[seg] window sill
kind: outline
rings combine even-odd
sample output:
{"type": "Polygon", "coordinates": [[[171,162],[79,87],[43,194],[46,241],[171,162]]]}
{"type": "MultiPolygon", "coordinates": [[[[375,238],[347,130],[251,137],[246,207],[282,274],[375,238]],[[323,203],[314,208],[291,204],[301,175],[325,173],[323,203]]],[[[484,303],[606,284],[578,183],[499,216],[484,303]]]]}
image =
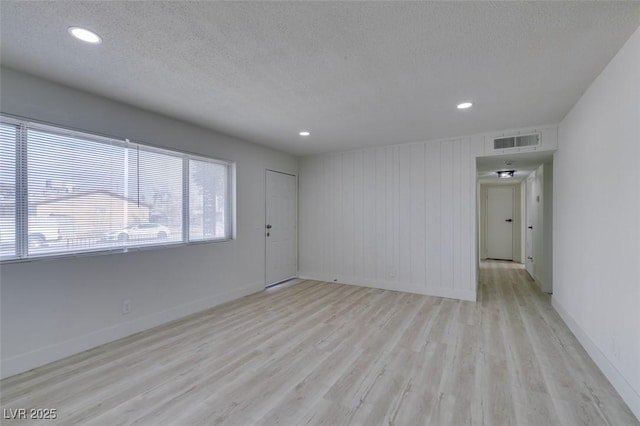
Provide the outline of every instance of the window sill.
{"type": "Polygon", "coordinates": [[[62,259],[79,258],[117,254],[168,249],[200,245],[229,242],[234,240],[232,237],[226,239],[204,240],[185,242],[180,242],[161,244],[153,244],[138,246],[113,248],[102,250],[97,250],[79,251],[68,253],[62,253],[35,255],[25,258],[8,258],[0,260],[1,265],[7,264],[32,262],[39,261],[48,261],[62,259]]]}

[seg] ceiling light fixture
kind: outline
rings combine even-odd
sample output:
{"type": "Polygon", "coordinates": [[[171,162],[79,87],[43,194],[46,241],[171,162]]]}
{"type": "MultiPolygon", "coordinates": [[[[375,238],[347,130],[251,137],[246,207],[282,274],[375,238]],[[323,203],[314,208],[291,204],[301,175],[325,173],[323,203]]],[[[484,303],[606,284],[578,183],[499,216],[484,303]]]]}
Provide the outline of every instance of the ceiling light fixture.
{"type": "Polygon", "coordinates": [[[470,102],[464,102],[457,105],[458,110],[459,109],[465,109],[470,108],[473,104],[470,102]]]}
{"type": "Polygon", "coordinates": [[[514,176],[515,170],[504,170],[502,171],[498,171],[496,172],[499,178],[513,178],[514,176]]]}
{"type": "Polygon", "coordinates": [[[82,41],[93,44],[99,44],[102,42],[102,38],[97,34],[91,31],[84,28],[78,27],[69,27],[68,32],[73,36],[82,41]]]}
{"type": "Polygon", "coordinates": [[[303,136],[310,136],[310,132],[306,131],[302,131],[298,133],[300,134],[298,135],[303,136]]]}

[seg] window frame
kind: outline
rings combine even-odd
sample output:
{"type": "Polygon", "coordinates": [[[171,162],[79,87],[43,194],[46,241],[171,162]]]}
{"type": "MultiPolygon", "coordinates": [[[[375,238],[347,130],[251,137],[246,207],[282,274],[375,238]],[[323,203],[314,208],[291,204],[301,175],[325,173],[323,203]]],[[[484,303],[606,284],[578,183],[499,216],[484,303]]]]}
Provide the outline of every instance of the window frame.
{"type": "Polygon", "coordinates": [[[160,146],[144,142],[133,142],[127,139],[108,136],[85,130],[79,130],[12,115],[0,113],[0,123],[16,126],[15,187],[15,208],[13,213],[15,221],[15,255],[0,258],[0,264],[38,261],[52,259],[81,257],[173,248],[188,246],[233,241],[236,237],[236,201],[235,197],[236,167],[235,162],[202,154],[160,146]],[[69,251],[29,254],[28,249],[28,210],[29,206],[28,187],[28,130],[42,131],[67,137],[73,137],[96,143],[105,143],[126,149],[137,146],[142,150],[178,157],[182,160],[182,198],[182,225],[181,240],[168,242],[133,244],[124,246],[106,247],[69,251]],[[189,237],[189,217],[190,211],[189,192],[190,178],[189,164],[190,160],[202,161],[226,166],[226,196],[224,209],[225,219],[224,227],[225,235],[221,238],[204,238],[191,241],[189,237]]]}

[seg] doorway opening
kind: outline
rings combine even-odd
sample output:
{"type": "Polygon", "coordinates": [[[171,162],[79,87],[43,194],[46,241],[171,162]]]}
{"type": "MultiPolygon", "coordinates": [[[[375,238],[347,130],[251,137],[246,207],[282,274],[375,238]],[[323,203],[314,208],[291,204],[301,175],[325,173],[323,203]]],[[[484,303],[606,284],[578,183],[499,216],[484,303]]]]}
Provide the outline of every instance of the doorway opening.
{"type": "Polygon", "coordinates": [[[520,256],[518,252],[514,249],[518,247],[519,237],[517,230],[519,226],[520,218],[516,211],[515,207],[516,195],[520,193],[517,185],[484,185],[483,190],[484,194],[482,198],[483,202],[484,224],[486,228],[483,251],[486,259],[501,260],[519,260],[520,256]]]}
{"type": "Polygon", "coordinates": [[[552,293],[552,235],[553,189],[553,151],[479,157],[475,160],[477,164],[478,200],[477,204],[478,222],[478,260],[494,259],[516,262],[522,264],[530,276],[545,293],[552,293]],[[497,172],[506,168],[515,170],[513,178],[506,179],[498,177],[497,172]]]}

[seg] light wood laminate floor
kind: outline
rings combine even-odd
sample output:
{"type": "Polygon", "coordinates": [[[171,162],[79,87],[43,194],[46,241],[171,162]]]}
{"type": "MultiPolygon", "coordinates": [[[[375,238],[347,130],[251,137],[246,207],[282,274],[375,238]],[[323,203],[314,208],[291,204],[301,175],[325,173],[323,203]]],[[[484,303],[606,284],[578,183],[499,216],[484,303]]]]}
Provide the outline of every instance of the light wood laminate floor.
{"type": "MultiPolygon", "coordinates": [[[[521,266],[507,262],[483,262],[478,303],[321,282],[307,281],[271,289],[1,381],[1,408],[57,408],[56,421],[39,421],[35,424],[139,425],[278,425],[509,425],[634,425],[638,422],[550,305],[550,297],[539,291],[521,266]]],[[[6,421],[2,424],[28,424],[28,420],[6,421]]]]}

